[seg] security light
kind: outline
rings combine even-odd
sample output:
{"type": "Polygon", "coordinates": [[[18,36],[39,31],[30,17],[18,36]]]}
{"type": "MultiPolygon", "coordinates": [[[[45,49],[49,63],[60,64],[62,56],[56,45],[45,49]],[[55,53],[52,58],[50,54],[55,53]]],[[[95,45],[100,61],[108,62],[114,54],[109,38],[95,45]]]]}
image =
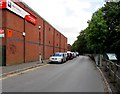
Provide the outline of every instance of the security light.
{"type": "Polygon", "coordinates": [[[40,29],[41,27],[42,26],[37,27],[40,29]]]}
{"type": "Polygon", "coordinates": [[[23,32],[23,36],[27,35],[25,34],[27,33],[23,32]]]}

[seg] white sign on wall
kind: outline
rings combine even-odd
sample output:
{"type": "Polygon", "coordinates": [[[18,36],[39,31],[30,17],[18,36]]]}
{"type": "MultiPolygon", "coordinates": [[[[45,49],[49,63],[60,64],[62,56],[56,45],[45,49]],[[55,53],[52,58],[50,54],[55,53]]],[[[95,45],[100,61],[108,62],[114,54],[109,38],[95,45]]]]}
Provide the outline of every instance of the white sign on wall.
{"type": "Polygon", "coordinates": [[[4,29],[0,29],[0,37],[4,37],[4,29]]]}
{"type": "Polygon", "coordinates": [[[2,7],[2,9],[6,8],[16,14],[30,22],[35,25],[36,23],[37,18],[32,15],[19,6],[11,0],[0,0],[0,10],[2,7]]]}

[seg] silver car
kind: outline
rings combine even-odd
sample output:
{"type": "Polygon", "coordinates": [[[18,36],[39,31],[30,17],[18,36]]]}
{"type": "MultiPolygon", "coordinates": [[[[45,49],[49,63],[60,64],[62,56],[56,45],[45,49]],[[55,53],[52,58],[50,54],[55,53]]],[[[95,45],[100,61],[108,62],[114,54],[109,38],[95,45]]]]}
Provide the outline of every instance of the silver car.
{"type": "Polygon", "coordinates": [[[57,52],[57,53],[54,54],[54,55],[50,57],[50,61],[53,62],[62,63],[66,61],[66,58],[64,53],[57,52]]]}

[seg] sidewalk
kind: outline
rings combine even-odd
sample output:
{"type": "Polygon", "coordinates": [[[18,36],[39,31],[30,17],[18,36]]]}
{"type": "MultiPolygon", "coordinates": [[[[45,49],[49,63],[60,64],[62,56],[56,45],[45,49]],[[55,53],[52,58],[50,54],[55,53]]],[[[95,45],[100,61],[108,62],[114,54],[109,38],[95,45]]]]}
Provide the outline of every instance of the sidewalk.
{"type": "Polygon", "coordinates": [[[43,63],[39,63],[39,61],[33,62],[24,63],[10,66],[2,66],[0,69],[2,69],[2,73],[1,76],[4,76],[15,73],[29,69],[33,68],[47,64],[49,61],[50,60],[43,60],[43,63]]]}

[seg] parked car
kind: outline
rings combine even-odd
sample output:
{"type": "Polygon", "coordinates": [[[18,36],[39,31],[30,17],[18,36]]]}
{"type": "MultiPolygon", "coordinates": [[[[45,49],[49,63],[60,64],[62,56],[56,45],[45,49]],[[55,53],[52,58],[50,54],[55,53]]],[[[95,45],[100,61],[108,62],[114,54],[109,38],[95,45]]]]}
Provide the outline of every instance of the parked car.
{"type": "Polygon", "coordinates": [[[68,60],[67,57],[67,52],[64,52],[65,60],[67,61],[68,60]]]}
{"type": "Polygon", "coordinates": [[[76,55],[79,56],[79,54],[80,53],[76,52],[76,55]]]}
{"type": "Polygon", "coordinates": [[[74,59],[76,56],[77,56],[75,52],[72,52],[73,56],[74,59]]]}
{"type": "Polygon", "coordinates": [[[62,63],[66,61],[66,58],[64,53],[58,52],[54,54],[54,55],[50,57],[50,62],[62,63]]]}
{"type": "Polygon", "coordinates": [[[73,53],[69,51],[67,53],[67,60],[70,60],[74,58],[73,53]]]}

